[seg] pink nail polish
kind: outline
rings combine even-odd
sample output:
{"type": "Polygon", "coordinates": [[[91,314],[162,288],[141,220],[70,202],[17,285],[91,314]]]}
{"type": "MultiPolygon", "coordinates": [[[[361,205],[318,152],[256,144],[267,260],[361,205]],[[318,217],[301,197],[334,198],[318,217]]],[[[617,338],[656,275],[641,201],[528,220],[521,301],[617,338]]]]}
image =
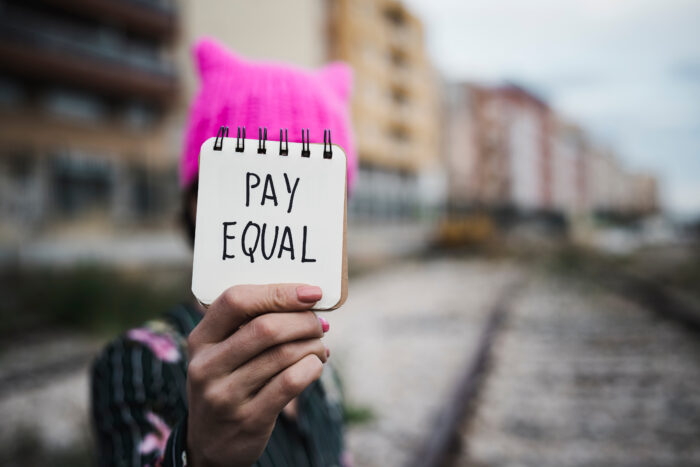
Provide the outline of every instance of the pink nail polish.
{"type": "Polygon", "coordinates": [[[324,318],[320,317],[318,317],[319,320],[322,326],[322,329],[324,333],[328,331],[329,329],[329,324],[324,318]]]}
{"type": "Polygon", "coordinates": [[[320,287],[314,286],[300,286],[296,288],[297,296],[298,300],[307,303],[311,303],[316,302],[322,298],[322,292],[320,287]]]}
{"type": "Polygon", "coordinates": [[[326,348],[326,357],[328,358],[330,357],[330,353],[331,353],[329,348],[326,348]]]}

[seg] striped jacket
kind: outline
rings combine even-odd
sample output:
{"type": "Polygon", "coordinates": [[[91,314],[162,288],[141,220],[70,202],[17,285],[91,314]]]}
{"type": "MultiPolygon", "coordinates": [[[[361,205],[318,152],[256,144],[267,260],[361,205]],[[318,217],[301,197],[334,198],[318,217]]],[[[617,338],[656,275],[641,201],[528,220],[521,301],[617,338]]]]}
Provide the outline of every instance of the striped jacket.
{"type": "MultiPolygon", "coordinates": [[[[178,306],[165,315],[164,319],[149,322],[144,327],[133,329],[108,345],[93,364],[91,375],[91,405],[100,466],[186,466],[186,431],[187,411],[186,378],[187,369],[186,338],[201,318],[201,314],[189,306],[178,306]]],[[[339,466],[347,464],[343,451],[342,415],[339,384],[327,366],[320,380],[312,384],[299,396],[298,417],[294,420],[280,414],[267,446],[255,466],[339,466]]]]}

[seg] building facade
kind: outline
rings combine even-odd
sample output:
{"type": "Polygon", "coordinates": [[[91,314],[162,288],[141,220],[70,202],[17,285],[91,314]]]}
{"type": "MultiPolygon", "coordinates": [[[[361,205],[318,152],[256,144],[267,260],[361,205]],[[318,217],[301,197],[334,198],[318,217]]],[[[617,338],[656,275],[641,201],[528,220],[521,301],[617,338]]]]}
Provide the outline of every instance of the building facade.
{"type": "Polygon", "coordinates": [[[587,206],[586,195],[586,173],[583,169],[585,165],[585,138],[583,132],[574,124],[555,118],[553,129],[550,136],[551,155],[552,195],[552,207],[559,212],[572,216],[585,211],[587,206]]]}
{"type": "Polygon", "coordinates": [[[495,90],[500,107],[500,111],[505,121],[506,144],[508,155],[509,179],[509,200],[512,206],[524,211],[552,210],[552,195],[553,187],[552,180],[551,131],[551,112],[547,104],[537,96],[517,86],[507,85],[495,90]]]}
{"type": "Polygon", "coordinates": [[[551,166],[551,150],[549,142],[551,132],[550,111],[547,105],[537,97],[520,88],[513,86],[484,86],[472,84],[456,84],[450,87],[450,97],[446,104],[448,119],[446,141],[450,142],[447,149],[450,180],[450,203],[455,206],[491,208],[513,207],[524,211],[546,209],[552,205],[551,166]]]}
{"type": "Polygon", "coordinates": [[[164,136],[169,130],[168,117],[178,98],[179,79],[172,57],[177,32],[178,10],[174,3],[166,0],[106,2],[0,0],[0,177],[0,214],[3,218],[0,238],[19,239],[53,224],[65,222],[77,223],[89,218],[106,218],[110,224],[162,219],[167,216],[176,178],[172,154],[168,150],[164,136]]]}
{"type": "Polygon", "coordinates": [[[410,216],[441,204],[445,185],[440,157],[439,84],[425,52],[422,23],[396,0],[301,0],[297,2],[260,2],[248,5],[227,1],[132,0],[96,2],[41,0],[0,0],[0,214],[5,220],[0,228],[0,237],[25,238],[28,233],[41,235],[57,226],[98,225],[111,232],[120,225],[171,224],[179,205],[176,164],[181,151],[182,131],[189,101],[198,88],[189,48],[197,37],[213,36],[242,55],[256,59],[282,60],[314,68],[334,59],[346,60],[354,69],[355,82],[352,109],[361,169],[350,212],[373,218],[410,216]]]}
{"type": "Polygon", "coordinates": [[[337,0],[328,2],[329,58],[344,60],[352,66],[354,71],[353,121],[357,139],[360,168],[357,190],[351,201],[351,215],[373,218],[412,217],[428,212],[435,212],[444,202],[446,187],[442,156],[440,84],[426,53],[422,24],[419,19],[396,0],[337,0]]]}
{"type": "MultiPolygon", "coordinates": [[[[349,204],[350,220],[413,217],[427,211],[436,211],[444,202],[446,186],[440,150],[440,117],[439,82],[426,54],[421,22],[398,1],[382,0],[302,0],[298,2],[259,3],[253,8],[227,2],[205,0],[183,4],[183,43],[190,44],[198,37],[209,34],[244,56],[256,59],[282,60],[308,67],[318,67],[331,60],[343,60],[351,66],[354,72],[352,111],[360,168],[357,185],[349,204]]],[[[183,47],[178,57],[181,69],[185,70],[183,79],[185,101],[195,92],[197,84],[191,71],[189,51],[183,47]]]]}
{"type": "Polygon", "coordinates": [[[446,120],[445,133],[445,151],[449,177],[449,203],[456,210],[513,208],[520,214],[539,213],[562,214],[570,218],[596,213],[617,213],[627,215],[646,215],[658,210],[658,191],[655,179],[651,174],[635,174],[625,169],[613,152],[596,145],[580,128],[556,115],[542,99],[518,86],[487,86],[470,83],[456,83],[448,86],[445,101],[446,120]]]}

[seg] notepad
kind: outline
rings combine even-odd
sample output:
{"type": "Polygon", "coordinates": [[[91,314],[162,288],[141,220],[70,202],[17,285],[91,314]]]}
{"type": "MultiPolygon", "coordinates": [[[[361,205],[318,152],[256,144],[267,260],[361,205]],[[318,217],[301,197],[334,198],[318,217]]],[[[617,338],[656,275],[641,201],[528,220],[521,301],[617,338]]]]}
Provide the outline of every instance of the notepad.
{"type": "Polygon", "coordinates": [[[313,309],[330,310],[339,307],[347,297],[347,266],[345,246],[347,193],[346,184],[346,154],[340,146],[328,144],[308,144],[308,129],[305,142],[300,143],[281,141],[267,141],[266,133],[260,132],[258,139],[246,139],[239,127],[236,139],[227,137],[228,129],[221,128],[218,137],[212,137],[201,146],[192,285],[194,296],[207,306],[229,287],[240,284],[305,283],[321,287],[323,296],[313,309]]]}

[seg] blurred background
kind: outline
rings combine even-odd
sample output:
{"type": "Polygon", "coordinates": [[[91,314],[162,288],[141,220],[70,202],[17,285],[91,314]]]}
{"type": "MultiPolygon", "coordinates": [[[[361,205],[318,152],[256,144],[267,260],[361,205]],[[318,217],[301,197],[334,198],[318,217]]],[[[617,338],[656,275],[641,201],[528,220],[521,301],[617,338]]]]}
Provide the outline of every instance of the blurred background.
{"type": "Polygon", "coordinates": [[[247,57],[283,60],[312,68],[339,58],[354,68],[353,120],[360,161],[359,179],[348,208],[350,296],[344,308],[330,315],[329,345],[345,386],[349,446],[358,465],[700,466],[700,248],[700,4],[686,0],[609,2],[406,0],[195,1],[171,0],[0,0],[0,420],[0,465],[91,465],[95,463],[88,413],[87,367],[102,345],[117,334],[190,298],[191,251],[177,221],[181,200],[176,173],[187,106],[197,87],[188,50],[195,38],[208,34],[247,57]]]}

